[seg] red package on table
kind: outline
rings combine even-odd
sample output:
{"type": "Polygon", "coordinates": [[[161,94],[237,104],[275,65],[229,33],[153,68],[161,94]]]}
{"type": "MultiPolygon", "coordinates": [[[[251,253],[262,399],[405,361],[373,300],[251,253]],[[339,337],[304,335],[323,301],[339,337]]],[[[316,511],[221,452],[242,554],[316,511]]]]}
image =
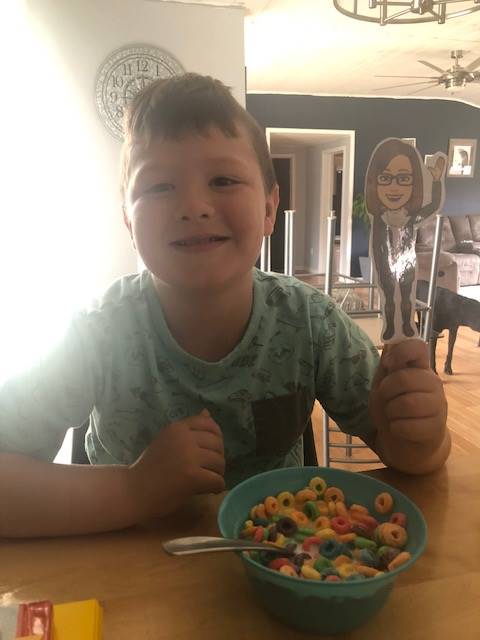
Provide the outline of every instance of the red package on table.
{"type": "Polygon", "coordinates": [[[53,604],[49,601],[40,601],[19,605],[17,620],[16,636],[19,638],[26,636],[37,635],[44,640],[52,640],[53,636],[52,630],[53,626],[53,604]]]}

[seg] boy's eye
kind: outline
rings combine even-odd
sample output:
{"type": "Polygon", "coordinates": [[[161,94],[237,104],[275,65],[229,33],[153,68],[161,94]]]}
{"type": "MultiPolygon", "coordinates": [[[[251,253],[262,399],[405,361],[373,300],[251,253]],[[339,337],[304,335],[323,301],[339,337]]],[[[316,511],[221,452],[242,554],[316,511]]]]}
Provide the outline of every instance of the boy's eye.
{"type": "Polygon", "coordinates": [[[145,190],[145,193],[163,193],[173,189],[174,188],[172,184],[166,183],[158,183],[153,185],[145,190]]]}
{"type": "Polygon", "coordinates": [[[215,186],[230,186],[236,184],[238,184],[238,180],[233,179],[225,176],[218,176],[213,179],[212,182],[215,186]]]}

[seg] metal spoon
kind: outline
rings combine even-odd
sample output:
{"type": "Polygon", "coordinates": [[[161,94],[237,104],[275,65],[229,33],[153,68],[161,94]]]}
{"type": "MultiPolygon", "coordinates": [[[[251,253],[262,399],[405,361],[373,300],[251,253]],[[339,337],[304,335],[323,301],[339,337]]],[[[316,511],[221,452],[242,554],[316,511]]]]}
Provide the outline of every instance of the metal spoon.
{"type": "Polygon", "coordinates": [[[271,552],[288,557],[295,555],[295,552],[283,547],[279,547],[267,542],[261,543],[249,540],[214,537],[195,536],[191,537],[178,538],[162,543],[164,550],[168,553],[174,555],[183,555],[200,553],[214,551],[232,551],[259,550],[271,552]]]}

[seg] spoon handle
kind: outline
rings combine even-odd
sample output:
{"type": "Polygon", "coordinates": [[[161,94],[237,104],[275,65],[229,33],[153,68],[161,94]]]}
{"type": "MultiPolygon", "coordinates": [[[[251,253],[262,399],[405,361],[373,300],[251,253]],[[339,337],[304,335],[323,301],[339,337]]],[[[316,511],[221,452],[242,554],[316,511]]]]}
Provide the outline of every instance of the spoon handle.
{"type": "Polygon", "coordinates": [[[283,555],[288,555],[285,549],[266,543],[258,543],[250,540],[232,539],[217,537],[211,537],[198,536],[194,537],[187,537],[174,539],[161,544],[167,553],[174,555],[182,555],[199,553],[212,551],[265,550],[276,552],[283,555]]]}

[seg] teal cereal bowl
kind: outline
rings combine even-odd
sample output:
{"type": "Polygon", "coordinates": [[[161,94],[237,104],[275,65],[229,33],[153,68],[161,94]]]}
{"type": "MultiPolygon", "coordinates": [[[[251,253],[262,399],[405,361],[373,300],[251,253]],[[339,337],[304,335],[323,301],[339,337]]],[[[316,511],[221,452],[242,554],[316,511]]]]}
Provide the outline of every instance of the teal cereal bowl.
{"type": "Polygon", "coordinates": [[[347,505],[354,503],[362,504],[381,522],[388,521],[389,515],[381,516],[374,511],[374,500],[379,493],[388,491],[394,499],[393,511],[407,514],[408,543],[404,549],[412,554],[410,560],[396,569],[374,578],[356,581],[330,582],[303,579],[282,574],[258,563],[244,553],[239,554],[257,599],[270,614],[287,625],[298,630],[328,635],[344,633],[360,627],[375,615],[385,604],[399,574],[409,569],[418,559],[424,550],[427,542],[427,527],[421,512],[411,500],[393,487],[364,474],[324,467],[303,467],[278,469],[253,476],[236,486],[226,495],[219,509],[218,524],[221,534],[229,538],[238,538],[244,523],[249,517],[250,509],[270,495],[276,496],[282,491],[295,492],[307,486],[311,478],[318,476],[324,478],[328,485],[338,487],[344,492],[347,505]]]}

